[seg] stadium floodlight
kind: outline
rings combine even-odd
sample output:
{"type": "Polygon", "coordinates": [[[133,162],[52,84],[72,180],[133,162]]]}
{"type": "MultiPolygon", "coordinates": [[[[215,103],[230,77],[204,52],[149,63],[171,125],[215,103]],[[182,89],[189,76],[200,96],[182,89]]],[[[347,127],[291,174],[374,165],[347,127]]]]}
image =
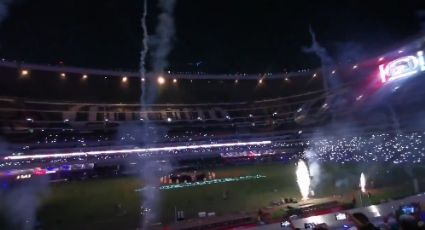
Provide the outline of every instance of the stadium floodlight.
{"type": "Polygon", "coordinates": [[[165,82],[165,78],[161,76],[160,75],[157,79],[158,84],[163,85],[165,82]]]}
{"type": "Polygon", "coordinates": [[[17,155],[13,155],[7,156],[2,159],[7,160],[20,160],[43,159],[79,157],[118,154],[128,154],[149,153],[169,151],[189,150],[198,149],[204,149],[226,147],[251,146],[252,145],[269,145],[273,143],[268,140],[266,141],[261,141],[239,142],[217,143],[206,144],[194,145],[188,145],[174,146],[164,147],[142,148],[125,149],[109,150],[101,150],[81,152],[80,151],[76,152],[59,153],[43,154],[17,155]]]}
{"type": "Polygon", "coordinates": [[[121,79],[122,83],[127,83],[128,79],[128,78],[129,77],[126,76],[122,77],[122,81],[121,79]]]}
{"type": "Polygon", "coordinates": [[[379,67],[380,74],[380,78],[383,83],[394,80],[398,79],[412,76],[420,72],[425,71],[425,66],[424,55],[423,51],[418,51],[416,55],[403,56],[390,62],[386,64],[381,64],[379,67]]]}
{"type": "Polygon", "coordinates": [[[88,77],[88,75],[84,74],[82,77],[82,79],[87,79],[88,77]]]}
{"type": "Polygon", "coordinates": [[[21,70],[21,76],[27,76],[29,73],[29,71],[24,69],[25,70],[21,70]]]}
{"type": "Polygon", "coordinates": [[[173,83],[177,83],[177,79],[174,78],[173,81],[173,83]]]}

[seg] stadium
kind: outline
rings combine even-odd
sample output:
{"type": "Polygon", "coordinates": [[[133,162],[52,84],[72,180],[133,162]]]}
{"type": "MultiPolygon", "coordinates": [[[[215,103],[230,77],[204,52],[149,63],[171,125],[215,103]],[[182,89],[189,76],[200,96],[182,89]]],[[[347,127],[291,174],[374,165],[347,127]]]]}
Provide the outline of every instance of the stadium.
{"type": "MultiPolygon", "coordinates": [[[[420,222],[425,200],[425,166],[425,125],[423,104],[425,80],[425,37],[421,34],[357,60],[329,65],[324,61],[320,68],[250,74],[212,74],[201,72],[147,71],[119,71],[58,65],[37,64],[1,59],[0,64],[0,229],[278,229],[349,229],[357,223],[356,214],[361,213],[375,225],[382,225],[406,215],[420,222]]],[[[315,35],[311,30],[314,50],[315,35]]]]}

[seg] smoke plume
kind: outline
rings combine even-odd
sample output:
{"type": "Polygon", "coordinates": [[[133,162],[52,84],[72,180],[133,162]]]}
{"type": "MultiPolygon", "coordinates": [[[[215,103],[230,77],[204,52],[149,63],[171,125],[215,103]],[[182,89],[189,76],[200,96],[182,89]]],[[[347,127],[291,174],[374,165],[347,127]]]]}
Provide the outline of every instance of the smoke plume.
{"type": "MultiPolygon", "coordinates": [[[[163,73],[168,66],[168,55],[172,48],[172,42],[175,33],[174,22],[174,16],[175,0],[160,0],[158,1],[161,12],[158,18],[158,24],[155,31],[155,35],[149,37],[146,24],[147,8],[147,0],[144,0],[144,11],[142,16],[143,42],[143,49],[141,53],[140,73],[142,78],[145,78],[145,82],[142,81],[142,96],[141,98],[142,110],[149,111],[149,105],[155,103],[158,96],[158,87],[156,79],[146,78],[146,58],[149,47],[151,47],[152,68],[154,75],[163,73]]],[[[157,220],[160,212],[159,207],[159,203],[161,198],[158,188],[161,175],[166,175],[171,171],[171,167],[168,161],[159,161],[151,159],[144,162],[141,168],[141,178],[144,184],[144,189],[142,193],[143,207],[146,211],[143,217],[142,224],[143,229],[148,229],[151,223],[157,220]]],[[[165,131],[156,124],[146,121],[142,126],[143,133],[147,133],[144,143],[155,143],[160,132],[165,131]]]]}
{"type": "Polygon", "coordinates": [[[143,9],[142,20],[141,18],[142,34],[143,37],[142,42],[142,46],[140,62],[140,66],[141,84],[142,89],[141,90],[142,94],[141,99],[142,104],[145,100],[144,97],[146,89],[145,81],[146,79],[146,58],[149,48],[148,44],[149,40],[149,36],[147,28],[146,20],[147,14],[147,6],[148,8],[147,1],[149,0],[144,0],[143,9]]]}
{"type": "Polygon", "coordinates": [[[143,229],[149,229],[150,224],[158,220],[159,214],[161,210],[159,209],[160,205],[160,196],[158,188],[160,185],[160,177],[169,174],[171,171],[171,166],[168,161],[160,161],[150,160],[145,162],[142,166],[141,175],[144,185],[144,189],[142,193],[143,207],[148,211],[144,213],[143,220],[143,229]]]}
{"type": "Polygon", "coordinates": [[[320,58],[321,64],[321,68],[323,76],[324,86],[325,90],[332,89],[333,89],[339,85],[339,83],[336,76],[332,78],[330,77],[334,67],[335,63],[333,59],[329,54],[327,50],[319,44],[316,38],[316,35],[313,30],[310,26],[309,31],[312,41],[312,43],[310,47],[305,47],[304,46],[303,51],[307,53],[313,53],[320,58]]]}
{"type": "Polygon", "coordinates": [[[167,58],[172,48],[172,42],[175,34],[174,17],[175,0],[159,0],[159,6],[162,12],[158,17],[158,24],[156,28],[156,33],[154,39],[152,40],[153,50],[152,54],[153,62],[153,70],[155,73],[159,73],[163,72],[168,65],[168,61],[167,58]]]}
{"type": "Polygon", "coordinates": [[[304,155],[308,160],[308,165],[311,178],[312,177],[310,186],[313,191],[315,190],[321,181],[323,176],[326,175],[322,172],[320,162],[317,160],[316,155],[312,149],[307,149],[306,151],[305,149],[304,155]]]}
{"type": "MultiPolygon", "coordinates": [[[[152,67],[152,72],[155,74],[162,74],[168,66],[168,55],[172,49],[172,45],[175,33],[174,18],[174,11],[176,0],[160,0],[158,1],[161,12],[158,18],[158,24],[155,30],[155,34],[149,37],[149,40],[146,40],[151,47],[152,67]]],[[[158,86],[155,79],[146,79],[146,86],[143,87],[142,96],[142,104],[150,104],[154,103],[158,96],[158,86]]]]}
{"type": "Polygon", "coordinates": [[[14,229],[18,229],[29,230],[34,229],[35,224],[37,219],[37,211],[41,204],[43,197],[47,196],[49,192],[48,187],[48,177],[37,177],[33,179],[10,189],[11,190],[0,191],[0,213],[4,214],[10,224],[14,229]]]}

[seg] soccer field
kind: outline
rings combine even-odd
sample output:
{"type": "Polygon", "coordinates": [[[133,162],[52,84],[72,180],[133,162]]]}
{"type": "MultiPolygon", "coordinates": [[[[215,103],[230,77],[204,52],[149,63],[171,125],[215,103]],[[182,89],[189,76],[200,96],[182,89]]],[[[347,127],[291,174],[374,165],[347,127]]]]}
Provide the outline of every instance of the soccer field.
{"type": "MultiPolygon", "coordinates": [[[[234,177],[260,174],[267,177],[258,179],[169,190],[161,190],[158,194],[161,199],[161,211],[160,218],[163,223],[173,222],[175,209],[185,211],[185,218],[194,218],[199,211],[214,212],[218,215],[222,215],[241,212],[254,212],[260,208],[270,205],[270,201],[276,201],[286,197],[300,198],[295,176],[296,164],[271,164],[267,165],[238,166],[215,169],[217,177],[234,177]],[[228,194],[227,199],[222,198],[225,190],[228,194]]],[[[135,189],[142,187],[142,182],[137,178],[118,178],[65,183],[51,185],[50,194],[44,201],[39,214],[40,219],[45,229],[133,229],[138,226],[140,219],[141,196],[135,189]]],[[[391,167],[380,165],[356,165],[323,165],[321,169],[321,176],[320,181],[315,190],[317,196],[323,196],[352,194],[357,188],[359,177],[361,172],[365,173],[369,181],[372,181],[377,190],[370,201],[375,202],[386,198],[402,196],[413,193],[413,184],[410,175],[419,175],[425,171],[423,167],[410,167],[411,171],[407,170],[401,166],[391,167]]]]}

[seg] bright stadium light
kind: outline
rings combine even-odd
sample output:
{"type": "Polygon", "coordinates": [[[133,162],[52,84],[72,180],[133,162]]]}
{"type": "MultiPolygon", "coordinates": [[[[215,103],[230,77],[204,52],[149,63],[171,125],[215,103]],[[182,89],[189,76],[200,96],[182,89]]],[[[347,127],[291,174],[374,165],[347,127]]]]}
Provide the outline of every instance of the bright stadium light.
{"type": "Polygon", "coordinates": [[[144,82],[145,82],[145,78],[141,78],[141,81],[144,82]]]}
{"type": "Polygon", "coordinates": [[[273,142],[269,141],[252,141],[250,142],[239,142],[217,143],[211,144],[191,145],[173,146],[165,147],[143,148],[126,149],[97,151],[77,152],[59,153],[43,154],[21,155],[13,155],[7,156],[2,159],[7,160],[21,160],[34,159],[57,158],[82,157],[102,155],[121,154],[134,154],[150,152],[151,153],[155,152],[168,151],[188,150],[213,148],[228,147],[246,146],[255,145],[269,145],[273,142]]]}
{"type": "Polygon", "coordinates": [[[163,85],[165,82],[165,78],[161,76],[160,75],[157,79],[157,81],[159,85],[163,85]]]}
{"type": "Polygon", "coordinates": [[[30,73],[29,72],[28,70],[21,70],[21,76],[26,76],[30,73]]]}
{"type": "Polygon", "coordinates": [[[122,81],[121,79],[122,83],[127,83],[128,79],[128,78],[129,77],[126,76],[122,77],[122,81]]]}
{"type": "Polygon", "coordinates": [[[60,76],[62,77],[66,77],[66,74],[65,73],[61,73],[60,76]]]}
{"type": "Polygon", "coordinates": [[[238,83],[238,79],[237,78],[234,82],[236,85],[238,83]]]}
{"type": "Polygon", "coordinates": [[[258,84],[262,84],[263,83],[263,79],[259,79],[258,84]]]}
{"type": "Polygon", "coordinates": [[[177,83],[177,79],[174,78],[173,81],[173,83],[177,83]]]}
{"type": "Polygon", "coordinates": [[[87,79],[88,77],[88,75],[84,74],[82,77],[82,79],[87,79]]]}

